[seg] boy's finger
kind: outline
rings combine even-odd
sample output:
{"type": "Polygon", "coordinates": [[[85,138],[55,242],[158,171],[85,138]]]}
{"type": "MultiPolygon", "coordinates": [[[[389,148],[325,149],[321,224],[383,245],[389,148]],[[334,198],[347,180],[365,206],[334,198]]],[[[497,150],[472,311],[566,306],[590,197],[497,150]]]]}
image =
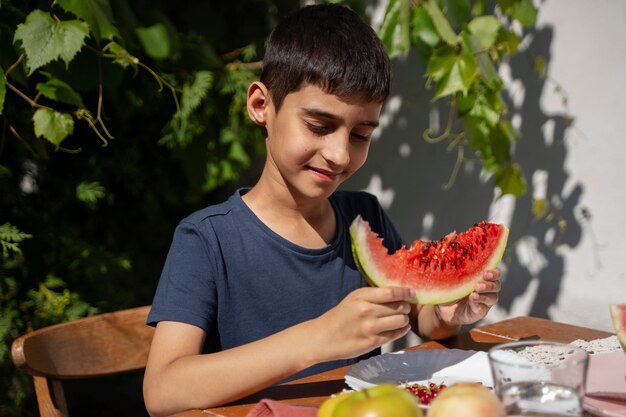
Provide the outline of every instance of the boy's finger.
{"type": "Polygon", "coordinates": [[[411,304],[405,301],[397,301],[385,304],[388,310],[388,314],[409,314],[411,309],[411,304]]]}
{"type": "Polygon", "coordinates": [[[501,283],[499,280],[493,281],[486,281],[486,280],[483,282],[481,281],[475,284],[475,291],[479,293],[488,293],[499,292],[501,288],[501,283]]]}
{"type": "Polygon", "coordinates": [[[497,269],[493,269],[495,270],[488,270],[484,272],[483,277],[485,280],[490,281],[494,281],[499,279],[500,277],[500,271],[497,269]]]}
{"type": "Polygon", "coordinates": [[[411,288],[399,287],[387,287],[383,288],[375,288],[376,291],[372,291],[370,294],[370,301],[377,303],[388,303],[398,301],[407,301],[415,298],[415,290],[411,288]]]}

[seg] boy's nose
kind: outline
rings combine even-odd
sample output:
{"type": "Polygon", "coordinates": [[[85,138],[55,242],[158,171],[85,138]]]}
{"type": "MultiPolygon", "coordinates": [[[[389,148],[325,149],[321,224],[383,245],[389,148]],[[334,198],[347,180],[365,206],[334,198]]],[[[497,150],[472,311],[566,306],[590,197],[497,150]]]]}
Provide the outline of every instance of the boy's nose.
{"type": "Polygon", "coordinates": [[[322,151],[323,156],[330,165],[337,167],[346,167],[350,161],[349,144],[349,137],[344,137],[344,135],[338,134],[326,138],[325,145],[322,151]]]}

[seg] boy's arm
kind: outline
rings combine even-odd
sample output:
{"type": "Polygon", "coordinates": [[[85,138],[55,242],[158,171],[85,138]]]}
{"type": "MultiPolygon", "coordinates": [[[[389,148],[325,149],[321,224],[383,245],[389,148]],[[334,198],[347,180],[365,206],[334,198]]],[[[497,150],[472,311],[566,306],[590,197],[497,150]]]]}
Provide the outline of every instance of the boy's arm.
{"type": "Polygon", "coordinates": [[[414,297],[414,291],[402,288],[361,288],[351,293],[338,305],[320,317],[289,328],[263,339],[231,349],[209,354],[201,354],[205,336],[204,330],[189,324],[167,321],[159,322],[155,332],[144,378],[144,399],[149,413],[153,416],[166,415],[192,408],[205,408],[233,401],[262,389],[314,364],[334,360],[355,357],[405,335],[409,330],[408,320],[409,304],[405,301],[414,297]]]}
{"type": "Polygon", "coordinates": [[[306,343],[293,343],[308,340],[306,323],[265,339],[232,349],[209,354],[200,354],[206,333],[198,327],[185,323],[166,321],[158,323],[154,336],[144,378],[144,401],[151,416],[167,415],[187,409],[204,408],[231,401],[255,392],[262,387],[270,385],[308,366],[311,360],[307,358],[306,343]]]}

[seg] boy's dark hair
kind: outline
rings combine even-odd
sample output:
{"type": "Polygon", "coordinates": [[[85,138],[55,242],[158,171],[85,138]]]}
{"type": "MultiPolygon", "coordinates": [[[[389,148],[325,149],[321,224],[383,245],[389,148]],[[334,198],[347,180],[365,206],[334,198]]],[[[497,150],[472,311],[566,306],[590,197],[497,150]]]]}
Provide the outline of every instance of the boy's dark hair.
{"type": "Polygon", "coordinates": [[[280,22],[270,35],[265,53],[260,81],[267,87],[276,110],[278,112],[286,95],[301,88],[306,84],[318,86],[328,93],[347,99],[356,99],[374,102],[384,102],[389,95],[391,79],[391,67],[385,47],[373,29],[368,25],[352,10],[345,6],[328,4],[307,6],[298,10],[280,22]]]}

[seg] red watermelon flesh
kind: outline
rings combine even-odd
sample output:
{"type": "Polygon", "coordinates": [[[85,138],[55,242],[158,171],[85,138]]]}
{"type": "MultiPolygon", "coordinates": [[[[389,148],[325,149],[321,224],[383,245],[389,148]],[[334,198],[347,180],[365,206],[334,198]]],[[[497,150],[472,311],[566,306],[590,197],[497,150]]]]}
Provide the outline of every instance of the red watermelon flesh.
{"type": "Polygon", "coordinates": [[[626,353],[626,304],[611,304],[610,307],[610,312],[613,324],[619,341],[621,345],[626,353]]]}
{"type": "Polygon", "coordinates": [[[372,231],[367,221],[357,215],[350,228],[353,255],[357,266],[363,276],[371,285],[379,287],[397,286],[414,288],[417,296],[411,302],[422,304],[438,304],[454,301],[464,297],[473,291],[476,282],[481,279],[485,270],[497,268],[505,249],[508,235],[508,228],[500,224],[489,223],[484,221],[459,234],[453,232],[438,240],[423,241],[417,240],[408,248],[403,248],[390,255],[383,243],[383,239],[372,231]]]}

